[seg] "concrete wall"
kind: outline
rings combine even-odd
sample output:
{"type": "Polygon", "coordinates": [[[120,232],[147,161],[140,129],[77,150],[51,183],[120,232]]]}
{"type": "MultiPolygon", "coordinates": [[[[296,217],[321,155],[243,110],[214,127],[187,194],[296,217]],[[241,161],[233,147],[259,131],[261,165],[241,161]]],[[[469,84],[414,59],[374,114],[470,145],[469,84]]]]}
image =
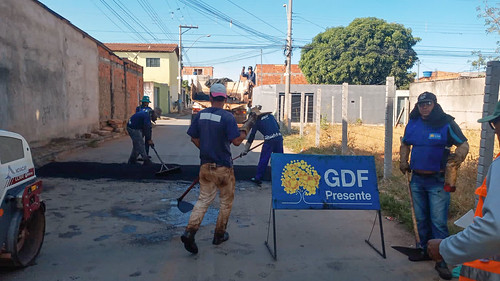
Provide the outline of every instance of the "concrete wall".
{"type": "MultiPolygon", "coordinates": [[[[385,115],[385,85],[376,86],[362,85],[349,85],[348,121],[352,123],[360,121],[366,124],[383,124],[385,115]]],[[[322,100],[321,105],[321,114],[322,118],[326,118],[328,122],[332,122],[332,98],[333,96],[334,123],[341,123],[342,119],[342,85],[291,85],[291,93],[300,94],[301,92],[314,94],[313,103],[313,107],[316,108],[316,100],[315,95],[317,89],[321,89],[322,100]]],[[[262,111],[278,112],[278,93],[284,94],[285,89],[285,85],[265,85],[254,88],[254,94],[253,105],[263,105],[262,111]]]]}
{"type": "Polygon", "coordinates": [[[425,91],[433,92],[437,97],[437,101],[441,106],[445,112],[455,117],[455,121],[459,124],[462,129],[468,128],[473,129],[477,129],[482,128],[476,120],[482,117],[483,100],[485,83],[485,77],[480,78],[473,78],[445,80],[438,81],[420,82],[410,84],[410,110],[414,108],[418,95],[425,91]]]}
{"type": "Polygon", "coordinates": [[[21,134],[34,146],[44,144],[55,138],[73,138],[96,130],[105,125],[109,119],[119,119],[126,120],[134,112],[142,93],[142,67],[130,61],[122,60],[97,41],[39,2],[31,0],[1,0],[0,5],[0,129],[10,130],[21,134]]]}
{"type": "Polygon", "coordinates": [[[42,142],[55,137],[72,137],[96,129],[98,125],[98,77],[96,71],[98,64],[96,44],[68,25],[33,0],[1,0],[0,5],[0,129],[10,130],[21,134],[30,142],[38,141],[42,142]]]}

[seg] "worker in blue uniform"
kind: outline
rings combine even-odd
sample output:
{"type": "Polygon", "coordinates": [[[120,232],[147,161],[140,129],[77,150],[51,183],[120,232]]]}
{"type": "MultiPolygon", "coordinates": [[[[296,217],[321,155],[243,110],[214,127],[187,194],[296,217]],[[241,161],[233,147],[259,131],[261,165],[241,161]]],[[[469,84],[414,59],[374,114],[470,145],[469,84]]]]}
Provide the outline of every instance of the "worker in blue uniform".
{"type": "Polygon", "coordinates": [[[130,137],[132,141],[133,146],[131,154],[128,161],[129,164],[136,164],[138,155],[141,155],[144,160],[144,165],[148,165],[152,164],[152,162],[147,155],[145,149],[143,138],[145,138],[147,144],[151,146],[154,145],[152,139],[152,128],[150,114],[146,111],[140,111],[131,116],[127,124],[127,130],[130,137]]]}
{"type": "MultiPolygon", "coordinates": [[[[449,234],[447,225],[448,211],[450,203],[450,192],[454,191],[451,185],[446,182],[445,175],[447,165],[459,166],[465,159],[469,150],[469,146],[466,138],[452,116],[446,114],[438,103],[435,94],[428,92],[424,92],[418,96],[416,105],[409,115],[409,121],[405,129],[400,148],[400,170],[404,173],[411,172],[412,176],[410,184],[418,231],[422,250],[419,255],[409,257],[410,261],[421,261],[430,260],[427,250],[427,242],[431,239],[445,239],[449,234]],[[456,146],[454,153],[450,153],[450,147],[456,146]],[[411,150],[410,163],[408,159],[411,150]]],[[[440,277],[447,280],[451,279],[451,273],[446,263],[443,261],[436,263],[435,268],[438,272],[440,277]]]]}
{"type": "Polygon", "coordinates": [[[251,114],[256,114],[257,120],[252,129],[245,146],[245,150],[241,154],[246,155],[249,151],[257,131],[258,131],[264,136],[264,141],[255,177],[250,180],[259,185],[262,183],[262,179],[264,175],[272,153],[283,153],[283,139],[279,125],[274,116],[269,112],[262,113],[260,110],[262,107],[259,104],[251,109],[251,114]]]}
{"type": "Polygon", "coordinates": [[[252,101],[253,89],[256,85],[256,75],[253,71],[252,65],[248,67],[248,72],[245,73],[245,67],[243,66],[241,74],[242,77],[246,77],[249,82],[248,84],[248,88],[246,90],[245,95],[247,95],[246,99],[244,99],[247,104],[248,108],[252,108],[252,101]]]}
{"type": "MultiPolygon", "coordinates": [[[[143,111],[147,112],[150,116],[151,121],[154,122],[155,122],[157,118],[154,110],[150,107],[149,108],[150,100],[149,96],[143,96],[143,97],[141,100],[141,105],[137,106],[136,108],[136,112],[143,111]]],[[[149,155],[149,149],[150,145],[148,144],[146,140],[144,140],[146,155],[148,155],[148,158],[152,158],[149,155]]],[[[142,161],[144,159],[139,159],[139,161],[142,161]]]]}

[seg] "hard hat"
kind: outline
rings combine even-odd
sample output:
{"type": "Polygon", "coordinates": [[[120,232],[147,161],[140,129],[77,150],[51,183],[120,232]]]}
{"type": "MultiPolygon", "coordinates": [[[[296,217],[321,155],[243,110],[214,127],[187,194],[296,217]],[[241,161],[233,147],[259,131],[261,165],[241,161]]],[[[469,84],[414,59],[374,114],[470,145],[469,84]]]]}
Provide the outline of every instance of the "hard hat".
{"type": "Polygon", "coordinates": [[[143,96],[142,100],[141,101],[141,102],[145,102],[150,103],[150,101],[149,96],[143,96]]]}

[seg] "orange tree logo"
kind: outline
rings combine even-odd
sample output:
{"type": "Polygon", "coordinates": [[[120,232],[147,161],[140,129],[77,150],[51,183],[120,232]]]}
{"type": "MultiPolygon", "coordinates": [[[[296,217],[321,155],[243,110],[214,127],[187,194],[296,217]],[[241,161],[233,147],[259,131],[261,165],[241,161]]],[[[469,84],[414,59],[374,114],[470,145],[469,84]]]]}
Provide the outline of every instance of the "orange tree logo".
{"type": "Polygon", "coordinates": [[[308,196],[316,194],[316,191],[319,186],[319,184],[321,177],[313,167],[303,160],[294,160],[284,166],[281,178],[281,182],[285,192],[289,194],[303,193],[304,195],[308,196]]]}

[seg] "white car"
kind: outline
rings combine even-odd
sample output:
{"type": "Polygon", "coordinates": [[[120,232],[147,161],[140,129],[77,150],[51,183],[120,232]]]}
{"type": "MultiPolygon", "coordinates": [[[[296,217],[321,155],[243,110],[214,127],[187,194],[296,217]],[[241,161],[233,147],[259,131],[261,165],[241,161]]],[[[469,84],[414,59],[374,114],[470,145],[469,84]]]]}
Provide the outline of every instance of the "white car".
{"type": "Polygon", "coordinates": [[[0,266],[11,266],[22,267],[30,265],[38,254],[43,243],[45,231],[45,205],[40,196],[42,189],[42,181],[36,177],[30,149],[27,142],[21,135],[0,129],[0,266]]]}

